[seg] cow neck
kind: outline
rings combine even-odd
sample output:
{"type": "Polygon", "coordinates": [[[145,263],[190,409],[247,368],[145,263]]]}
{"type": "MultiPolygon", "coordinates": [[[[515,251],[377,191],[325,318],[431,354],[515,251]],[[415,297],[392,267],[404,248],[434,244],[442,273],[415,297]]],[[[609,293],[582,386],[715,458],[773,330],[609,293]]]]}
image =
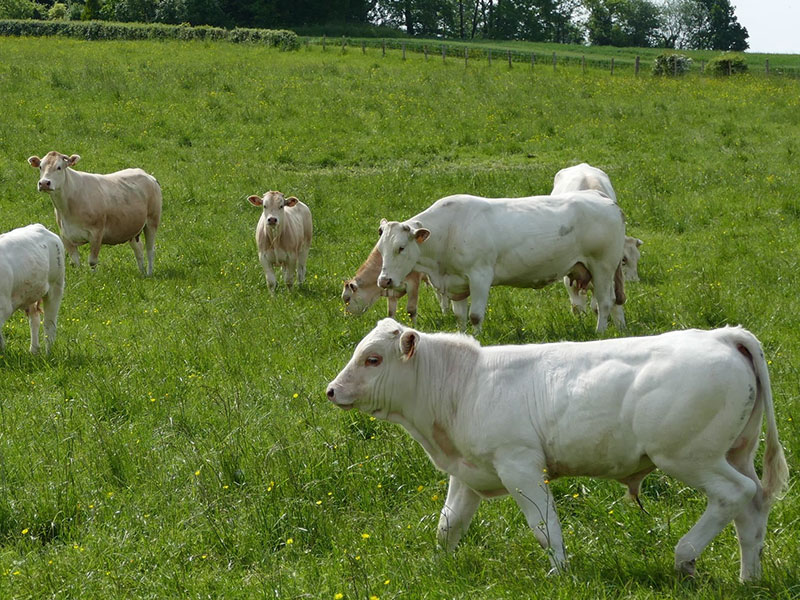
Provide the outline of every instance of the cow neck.
{"type": "Polygon", "coordinates": [[[63,184],[60,189],[51,191],[50,196],[52,202],[56,210],[60,212],[69,214],[71,208],[68,200],[72,195],[70,192],[73,187],[78,187],[74,185],[76,180],[80,178],[80,174],[67,166],[65,173],[65,179],[63,184]]]}
{"type": "Polygon", "coordinates": [[[469,402],[471,395],[468,390],[474,387],[474,379],[477,375],[475,367],[481,349],[466,339],[461,340],[450,334],[422,335],[417,350],[411,360],[415,361],[416,394],[407,409],[398,414],[403,420],[397,419],[426,450],[431,456],[440,455],[450,456],[451,451],[441,445],[442,433],[450,431],[464,402],[469,402]]]}

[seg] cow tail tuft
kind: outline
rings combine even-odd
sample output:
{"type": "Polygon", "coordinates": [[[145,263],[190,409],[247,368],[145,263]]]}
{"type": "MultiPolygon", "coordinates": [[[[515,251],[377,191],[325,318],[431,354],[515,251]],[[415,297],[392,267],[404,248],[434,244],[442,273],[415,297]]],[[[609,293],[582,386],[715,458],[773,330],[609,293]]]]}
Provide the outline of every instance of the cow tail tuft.
{"type": "Polygon", "coordinates": [[[620,262],[617,267],[614,276],[614,285],[615,303],[618,305],[623,305],[626,301],[626,297],[624,287],[624,277],[622,271],[622,263],[620,262]]]}

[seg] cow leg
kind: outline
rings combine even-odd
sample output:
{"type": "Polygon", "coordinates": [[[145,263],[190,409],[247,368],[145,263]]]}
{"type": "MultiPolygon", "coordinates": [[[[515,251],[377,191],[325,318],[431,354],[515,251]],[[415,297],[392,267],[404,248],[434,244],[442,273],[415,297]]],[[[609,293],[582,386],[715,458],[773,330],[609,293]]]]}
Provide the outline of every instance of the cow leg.
{"type": "Polygon", "coordinates": [[[467,318],[469,306],[467,297],[465,299],[456,301],[452,301],[452,305],[453,311],[459,323],[459,327],[463,330],[466,330],[467,322],[467,318]]]}
{"type": "Polygon", "coordinates": [[[138,236],[129,240],[129,244],[133,250],[137,264],[141,273],[145,276],[147,273],[145,269],[143,251],[141,242],[138,237],[138,236]]]}
{"type": "Polygon", "coordinates": [[[39,350],[39,335],[41,320],[41,315],[40,315],[38,302],[35,302],[24,309],[29,321],[31,339],[30,350],[31,354],[37,354],[39,350]]]}
{"type": "Polygon", "coordinates": [[[486,310],[488,303],[489,292],[493,276],[491,272],[481,272],[471,273],[469,278],[470,300],[470,304],[469,319],[473,327],[476,336],[480,333],[486,310]]]}
{"type": "Polygon", "coordinates": [[[153,223],[147,223],[144,228],[143,231],[147,256],[147,270],[146,275],[150,277],[153,273],[154,264],[155,242],[157,228],[157,224],[153,223]]]}
{"type": "Polygon", "coordinates": [[[297,260],[289,256],[282,266],[284,281],[287,287],[288,288],[292,288],[295,280],[295,275],[297,267],[297,260]]]}
{"type": "Polygon", "coordinates": [[[387,316],[391,318],[395,318],[398,301],[397,296],[391,295],[391,294],[387,296],[387,316]]]}
{"type": "Polygon", "coordinates": [[[564,285],[568,293],[572,309],[573,314],[577,315],[586,311],[587,307],[587,295],[579,290],[577,282],[570,283],[570,278],[566,275],[563,279],[564,285]]]}
{"type": "Polygon", "coordinates": [[[10,298],[7,298],[8,302],[0,305],[0,353],[5,352],[6,346],[4,338],[2,333],[2,329],[5,323],[13,312],[13,308],[10,301],[10,298]]]}
{"type": "Polygon", "coordinates": [[[411,321],[413,326],[416,326],[416,320],[419,294],[420,284],[420,277],[412,277],[407,280],[406,284],[407,300],[407,312],[411,321]]]}
{"type": "Polygon", "coordinates": [[[42,300],[42,304],[44,312],[44,330],[46,338],[46,352],[49,353],[56,338],[57,323],[58,315],[64,292],[64,286],[60,283],[55,284],[51,284],[50,288],[42,300]]]}
{"type": "Polygon", "coordinates": [[[309,249],[305,249],[300,251],[298,255],[297,266],[297,275],[298,285],[302,284],[305,280],[306,272],[306,265],[309,249]]]}
{"type": "Polygon", "coordinates": [[[707,496],[707,508],[696,524],[679,541],[675,548],[675,569],[692,577],[695,572],[695,561],[705,548],[724,528],[731,520],[740,515],[752,501],[757,491],[756,483],[749,477],[736,470],[723,458],[712,464],[704,463],[693,458],[691,464],[684,462],[675,464],[653,457],[653,462],[665,472],[681,480],[691,486],[703,490],[707,496]]]}
{"type": "Polygon", "coordinates": [[[457,478],[450,476],[446,501],[441,511],[437,532],[438,544],[447,551],[454,550],[462,536],[466,532],[477,509],[481,499],[479,495],[457,478]]]}
{"type": "Polygon", "coordinates": [[[80,257],[77,245],[62,237],[62,242],[66,251],[69,255],[73,263],[76,267],[80,267],[80,257]]]}
{"type": "Polygon", "coordinates": [[[505,488],[513,497],[526,517],[527,524],[532,529],[537,540],[547,553],[550,561],[552,572],[562,572],[566,567],[566,556],[561,528],[547,477],[544,458],[541,454],[530,450],[516,450],[498,453],[495,463],[497,471],[505,488]]]}
{"type": "Polygon", "coordinates": [[[274,292],[276,288],[276,277],[274,272],[272,268],[272,265],[267,253],[259,253],[259,259],[261,263],[262,267],[264,271],[266,281],[270,292],[274,292]]]}
{"type": "Polygon", "coordinates": [[[438,289],[434,288],[441,311],[443,315],[447,314],[450,308],[450,300],[446,294],[439,291],[438,289]]]}
{"type": "Polygon", "coordinates": [[[614,305],[613,286],[613,270],[609,270],[597,265],[593,265],[592,276],[594,284],[594,300],[597,306],[597,322],[596,331],[599,333],[606,330],[609,316],[614,305]]]}
{"type": "Polygon", "coordinates": [[[96,269],[98,263],[98,259],[99,253],[102,243],[102,231],[98,231],[97,233],[93,235],[90,241],[90,246],[89,265],[92,269],[96,269]]]}

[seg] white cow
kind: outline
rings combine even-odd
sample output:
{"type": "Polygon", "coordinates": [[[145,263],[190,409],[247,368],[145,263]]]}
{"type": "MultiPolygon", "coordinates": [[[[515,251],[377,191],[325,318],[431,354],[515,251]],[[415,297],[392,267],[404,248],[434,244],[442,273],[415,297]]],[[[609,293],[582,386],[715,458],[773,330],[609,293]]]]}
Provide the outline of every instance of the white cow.
{"type": "Polygon", "coordinates": [[[128,242],[133,249],[138,266],[143,274],[152,275],[156,234],[160,221],[162,206],[161,188],[155,178],[139,168],[127,169],[109,174],[96,174],[77,171],[71,168],[82,158],[76,154],[68,156],[51,150],[42,160],[37,156],[28,157],[30,165],[40,170],[38,190],[49,194],[55,209],[56,218],[64,245],[75,265],[81,264],[77,247],[88,242],[90,246],[89,265],[96,268],[101,244],[114,245],[128,242]],[[146,270],[140,238],[144,232],[148,263],[146,270]]]}
{"type": "Polygon", "coordinates": [[[706,494],[708,501],[704,514],[675,547],[675,568],[693,575],[697,556],[733,519],[741,549],[741,580],[758,579],[769,508],[788,478],[788,469],[778,437],[767,365],[758,340],[743,328],[677,331],[656,336],[534,345],[482,347],[473,339],[459,334],[424,334],[386,318],[357,345],[353,357],[327,388],[328,399],[342,409],[356,408],[372,416],[402,425],[423,447],[436,467],[450,475],[449,490],[439,521],[438,538],[441,545],[452,550],[467,529],[481,499],[512,494],[539,542],[548,552],[553,569],[560,571],[566,567],[566,553],[549,482],[560,476],[587,476],[619,480],[635,498],[646,475],[657,468],[706,494]],[[754,464],[764,414],[767,426],[762,479],[757,478],[754,464]]]}
{"type": "Polygon", "coordinates": [[[453,309],[465,326],[467,315],[467,296],[471,302],[469,318],[478,333],[485,314],[490,286],[497,285],[539,288],[567,276],[581,281],[584,287],[593,279],[598,306],[597,331],[604,331],[613,306],[620,306],[612,315],[618,328],[625,326],[621,306],[624,302],[624,290],[620,266],[625,234],[624,219],[618,205],[597,191],[582,191],[556,196],[490,199],[466,195],[449,196],[436,201],[431,207],[405,222],[381,222],[382,233],[377,248],[384,259],[378,283],[383,288],[397,288],[413,269],[425,273],[435,288],[453,300],[453,309]]]}
{"type": "MultiPolygon", "coordinates": [[[[607,196],[615,202],[617,202],[616,194],[607,174],[602,170],[585,163],[562,169],[555,174],[552,195],[591,189],[599,191],[607,196]]],[[[638,263],[640,256],[639,247],[643,244],[642,240],[628,236],[626,236],[622,264],[623,274],[626,281],[639,281],[638,270],[638,263]]],[[[572,292],[569,293],[572,299],[572,292]]]]}
{"type": "Polygon", "coordinates": [[[272,267],[281,264],[286,287],[292,288],[296,271],[299,285],[304,282],[306,271],[306,263],[312,239],[312,220],[309,208],[293,196],[287,198],[279,191],[269,191],[264,194],[263,198],[256,195],[249,196],[248,201],[255,206],[263,209],[256,228],[256,241],[260,260],[270,292],[274,292],[276,287],[276,277],[272,267]]]}
{"type": "Polygon", "coordinates": [[[47,353],[56,339],[57,317],[65,286],[65,258],[64,247],[59,237],[40,224],[32,224],[0,235],[0,352],[5,351],[5,342],[2,333],[2,327],[15,310],[20,309],[26,313],[29,320],[31,336],[30,352],[36,354],[39,349],[40,312],[43,308],[47,353]]]}

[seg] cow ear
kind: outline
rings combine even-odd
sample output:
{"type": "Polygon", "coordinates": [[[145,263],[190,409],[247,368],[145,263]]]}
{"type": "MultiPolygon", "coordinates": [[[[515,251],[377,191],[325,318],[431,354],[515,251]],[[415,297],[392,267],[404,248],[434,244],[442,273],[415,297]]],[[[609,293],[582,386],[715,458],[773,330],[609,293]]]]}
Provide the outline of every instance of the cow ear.
{"type": "Polygon", "coordinates": [[[37,156],[32,156],[28,158],[28,161],[31,166],[35,168],[39,168],[41,163],[41,159],[37,156]]]}
{"type": "Polygon", "coordinates": [[[415,239],[417,243],[422,243],[427,240],[430,234],[429,230],[424,228],[420,228],[414,230],[411,232],[415,239]]]}
{"type": "Polygon", "coordinates": [[[380,224],[379,231],[378,229],[379,236],[382,236],[384,229],[388,222],[385,218],[382,218],[380,224]]]}
{"type": "Polygon", "coordinates": [[[263,201],[261,197],[256,195],[252,195],[247,198],[250,203],[255,206],[259,207],[263,206],[263,201]]]}
{"type": "Polygon", "coordinates": [[[400,347],[403,355],[401,360],[406,361],[412,358],[415,352],[418,340],[419,340],[419,334],[413,330],[407,330],[401,335],[400,342],[400,347]]]}
{"type": "Polygon", "coordinates": [[[644,244],[643,240],[637,238],[636,237],[635,242],[637,248],[644,244]]]}
{"type": "Polygon", "coordinates": [[[355,281],[351,281],[347,283],[348,288],[353,292],[356,292],[358,288],[358,286],[356,282],[355,281]]]}
{"type": "Polygon", "coordinates": [[[287,197],[284,202],[284,206],[292,207],[293,206],[297,204],[298,200],[296,197],[293,196],[287,197]]]}
{"type": "Polygon", "coordinates": [[[67,166],[71,167],[78,163],[81,158],[80,155],[74,154],[70,156],[69,156],[67,160],[67,166]]]}

